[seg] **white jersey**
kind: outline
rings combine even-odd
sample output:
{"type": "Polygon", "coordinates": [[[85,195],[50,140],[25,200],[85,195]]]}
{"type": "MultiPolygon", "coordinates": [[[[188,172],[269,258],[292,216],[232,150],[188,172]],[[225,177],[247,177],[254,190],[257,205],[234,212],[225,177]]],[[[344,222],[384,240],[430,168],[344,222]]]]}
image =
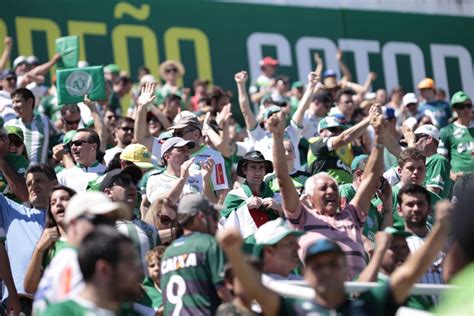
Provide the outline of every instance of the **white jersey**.
{"type": "Polygon", "coordinates": [[[52,260],[44,272],[37,289],[34,300],[33,307],[34,314],[38,314],[46,309],[48,305],[66,300],[71,296],[81,291],[84,287],[83,277],[78,263],[77,254],[77,249],[69,247],[60,251],[52,260]]]}
{"type": "Polygon", "coordinates": [[[302,133],[301,133],[304,138],[309,139],[311,138],[319,135],[318,130],[319,120],[317,116],[309,112],[305,112],[304,114],[303,125],[302,133]]]}
{"type": "MultiPolygon", "coordinates": [[[[165,170],[165,172],[155,175],[150,176],[147,182],[146,189],[146,195],[151,204],[162,195],[166,193],[172,189],[176,184],[178,182],[179,178],[169,174],[165,170]]],[[[181,195],[189,193],[195,193],[203,191],[203,180],[202,175],[200,170],[196,168],[196,164],[193,164],[189,170],[189,176],[185,185],[182,191],[181,195]]]]}
{"type": "MultiPolygon", "coordinates": [[[[253,149],[260,151],[264,155],[265,159],[273,161],[272,144],[272,135],[270,132],[266,131],[258,124],[252,131],[248,131],[250,140],[253,144],[253,149]]],[[[299,127],[291,120],[290,124],[285,130],[285,137],[289,139],[293,146],[294,151],[296,158],[294,165],[295,169],[300,169],[300,155],[298,147],[299,142],[301,137],[302,129],[299,127]]]]}
{"type": "Polygon", "coordinates": [[[125,220],[120,220],[116,222],[116,226],[117,230],[131,239],[140,256],[142,263],[144,275],[148,277],[148,271],[147,267],[146,258],[147,252],[151,250],[161,243],[158,237],[157,229],[153,226],[136,218],[131,221],[125,220]]]}
{"type": "Polygon", "coordinates": [[[214,191],[228,189],[229,187],[228,181],[226,173],[225,165],[223,156],[215,150],[205,145],[203,145],[197,152],[191,155],[191,156],[195,158],[194,163],[197,169],[201,169],[200,163],[205,160],[209,158],[213,159],[215,163],[214,168],[211,175],[211,180],[213,187],[214,191]]]}
{"type": "Polygon", "coordinates": [[[85,192],[87,188],[88,183],[98,178],[104,172],[106,167],[102,164],[97,162],[89,167],[77,165],[71,168],[63,170],[57,174],[58,183],[69,187],[73,189],[77,192],[85,192]]]}

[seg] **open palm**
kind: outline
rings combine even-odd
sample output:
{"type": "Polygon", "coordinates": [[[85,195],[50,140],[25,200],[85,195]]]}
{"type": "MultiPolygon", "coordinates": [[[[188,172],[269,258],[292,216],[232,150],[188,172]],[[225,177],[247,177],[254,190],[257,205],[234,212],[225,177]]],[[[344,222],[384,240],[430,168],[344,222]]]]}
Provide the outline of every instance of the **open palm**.
{"type": "Polygon", "coordinates": [[[155,91],[155,84],[151,83],[147,83],[141,90],[141,93],[138,99],[138,105],[146,105],[152,103],[155,99],[156,98],[155,91]]]}

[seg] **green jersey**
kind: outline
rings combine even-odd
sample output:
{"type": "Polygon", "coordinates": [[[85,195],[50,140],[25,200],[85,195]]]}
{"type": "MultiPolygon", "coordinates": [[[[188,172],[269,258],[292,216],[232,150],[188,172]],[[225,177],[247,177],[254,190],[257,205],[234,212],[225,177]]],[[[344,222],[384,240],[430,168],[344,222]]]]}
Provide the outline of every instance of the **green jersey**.
{"type": "Polygon", "coordinates": [[[466,173],[474,171],[474,127],[468,128],[455,122],[441,129],[440,134],[440,141],[438,151],[439,153],[448,158],[451,163],[451,168],[453,172],[462,172],[466,173]]]}
{"type": "Polygon", "coordinates": [[[189,234],[185,235],[176,240],[166,249],[161,262],[161,287],[164,305],[164,315],[214,315],[221,301],[216,290],[225,285],[223,280],[224,256],[213,235],[196,232],[189,234]]]}
{"type": "Polygon", "coordinates": [[[386,316],[395,314],[399,306],[394,300],[388,281],[379,286],[361,294],[357,299],[353,300],[347,299],[338,309],[330,309],[313,301],[284,297],[280,297],[280,307],[278,315],[306,316],[307,315],[335,316],[364,315],[382,315],[386,316]]]}
{"type": "Polygon", "coordinates": [[[146,277],[143,283],[142,282],[142,286],[145,292],[144,294],[137,303],[146,306],[153,308],[155,310],[157,310],[163,305],[162,296],[161,290],[157,289],[154,284],[153,280],[149,277],[146,277]]]}
{"type": "Polygon", "coordinates": [[[46,256],[43,257],[42,264],[43,269],[45,269],[56,255],[62,250],[68,247],[72,247],[66,242],[68,241],[64,238],[62,237],[56,241],[51,247],[46,255],[46,256]]]}
{"type": "MultiPolygon", "coordinates": [[[[375,243],[375,234],[381,230],[382,223],[383,219],[383,205],[381,200],[376,196],[371,199],[369,210],[366,221],[365,220],[363,231],[363,235],[367,237],[373,243],[375,243]]],[[[352,183],[344,184],[339,186],[339,194],[341,199],[341,203],[340,210],[346,207],[354,197],[356,193],[356,191],[352,183]]]]}
{"type": "MultiPolygon", "coordinates": [[[[397,228],[404,228],[405,226],[403,217],[398,214],[398,207],[397,196],[401,188],[401,182],[392,187],[392,195],[393,209],[392,213],[393,217],[393,226],[397,228]]],[[[428,191],[430,196],[430,211],[427,220],[427,226],[431,227],[434,223],[435,219],[434,216],[433,207],[437,202],[441,200],[441,197],[434,192],[428,191]]]]}
{"type": "Polygon", "coordinates": [[[454,279],[449,282],[453,285],[461,287],[462,289],[455,288],[447,290],[443,295],[443,299],[439,307],[435,311],[435,315],[472,315],[473,309],[473,305],[474,289],[473,285],[474,275],[474,263],[471,263],[458,273],[454,279]]]}
{"type": "Polygon", "coordinates": [[[40,314],[42,316],[62,316],[66,315],[71,316],[87,316],[91,315],[102,316],[128,316],[143,315],[137,311],[133,310],[129,305],[124,304],[118,312],[98,307],[91,302],[90,302],[76,296],[75,298],[64,301],[60,303],[49,305],[45,312],[40,314]]]}
{"type": "MultiPolygon", "coordinates": [[[[293,172],[290,176],[295,187],[299,194],[301,196],[304,191],[304,187],[306,180],[312,175],[308,173],[300,170],[296,170],[298,171],[293,172]]],[[[276,193],[280,192],[280,190],[277,179],[276,180],[276,175],[275,173],[271,173],[266,176],[264,180],[267,185],[268,186],[269,186],[272,191],[276,193]]]]}
{"type": "Polygon", "coordinates": [[[452,183],[450,177],[450,170],[451,168],[448,160],[444,157],[439,154],[434,154],[426,159],[426,173],[425,184],[426,188],[433,187],[441,190],[439,196],[444,199],[448,197],[451,187],[452,183]]]}
{"type": "MultiPolygon", "coordinates": [[[[28,160],[23,156],[12,153],[7,153],[6,160],[7,164],[15,171],[24,177],[29,164],[28,160]]],[[[7,197],[21,204],[22,202],[14,193],[10,187],[2,171],[0,171],[0,192],[7,197]]]]}

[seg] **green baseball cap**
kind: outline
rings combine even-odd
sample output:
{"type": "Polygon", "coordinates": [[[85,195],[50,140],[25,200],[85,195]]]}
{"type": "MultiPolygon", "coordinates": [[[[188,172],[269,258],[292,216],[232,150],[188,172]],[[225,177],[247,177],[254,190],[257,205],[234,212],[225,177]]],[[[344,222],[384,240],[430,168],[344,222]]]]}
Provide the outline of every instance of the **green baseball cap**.
{"type": "Polygon", "coordinates": [[[463,103],[471,98],[463,91],[458,91],[452,96],[451,103],[451,107],[453,107],[457,104],[463,103]]]}
{"type": "Polygon", "coordinates": [[[72,140],[74,136],[77,132],[76,130],[72,130],[70,131],[69,131],[64,134],[63,143],[63,144],[67,144],[72,141],[72,140]]]}
{"type": "Polygon", "coordinates": [[[110,64],[104,67],[104,72],[112,73],[115,74],[119,74],[120,72],[120,67],[116,64],[110,64]]]}
{"type": "Polygon", "coordinates": [[[405,238],[411,236],[413,235],[411,233],[404,230],[404,228],[398,228],[390,226],[385,228],[384,231],[385,232],[393,236],[394,237],[403,237],[405,238]]]}
{"type": "Polygon", "coordinates": [[[304,86],[304,84],[300,81],[296,81],[291,85],[291,89],[296,89],[305,87],[304,86]]]}
{"type": "Polygon", "coordinates": [[[266,120],[272,115],[281,111],[281,107],[274,105],[271,106],[265,109],[264,116],[263,114],[264,120],[266,120]]]}
{"type": "Polygon", "coordinates": [[[306,233],[303,231],[292,229],[286,221],[281,218],[279,218],[268,222],[264,224],[258,228],[254,235],[256,243],[252,253],[259,258],[264,246],[270,246],[276,244],[289,235],[293,235],[299,237],[306,233]]]}
{"type": "Polygon", "coordinates": [[[18,137],[21,141],[22,142],[24,142],[24,136],[23,132],[21,128],[16,126],[6,126],[5,129],[8,135],[14,135],[18,137]]]}
{"type": "Polygon", "coordinates": [[[356,169],[359,169],[364,170],[365,166],[364,164],[364,168],[361,167],[362,163],[366,164],[368,160],[369,156],[366,154],[361,154],[363,155],[359,155],[354,158],[351,164],[351,169],[353,173],[356,169]]]}
{"type": "Polygon", "coordinates": [[[323,118],[322,118],[319,123],[318,130],[321,131],[321,130],[330,128],[335,127],[339,127],[343,128],[345,127],[338,118],[332,116],[328,116],[323,118]]]}

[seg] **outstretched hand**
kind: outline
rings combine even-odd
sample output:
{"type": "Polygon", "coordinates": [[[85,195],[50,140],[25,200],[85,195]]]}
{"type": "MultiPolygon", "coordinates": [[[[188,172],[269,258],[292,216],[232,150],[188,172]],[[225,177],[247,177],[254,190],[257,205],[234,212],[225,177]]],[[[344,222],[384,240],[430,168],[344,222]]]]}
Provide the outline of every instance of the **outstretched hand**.
{"type": "Polygon", "coordinates": [[[314,86],[315,85],[319,82],[320,82],[320,75],[315,72],[310,72],[308,75],[308,82],[309,84],[314,86]]]}
{"type": "Polygon", "coordinates": [[[143,106],[147,105],[151,103],[156,99],[155,90],[155,84],[153,83],[146,83],[144,87],[141,88],[141,92],[139,97],[138,98],[138,106],[143,106]]]}

